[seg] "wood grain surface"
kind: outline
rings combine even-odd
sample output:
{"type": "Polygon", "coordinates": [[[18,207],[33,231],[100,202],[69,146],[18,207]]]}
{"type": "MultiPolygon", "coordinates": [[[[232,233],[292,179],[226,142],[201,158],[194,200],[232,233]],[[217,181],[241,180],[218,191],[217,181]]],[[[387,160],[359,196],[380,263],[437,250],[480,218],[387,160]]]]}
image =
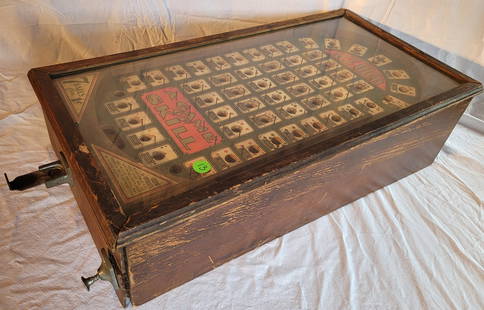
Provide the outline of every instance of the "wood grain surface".
{"type": "Polygon", "coordinates": [[[137,306],[242,254],[322,216],[348,203],[417,171],[431,164],[469,102],[466,100],[421,118],[361,144],[336,154],[240,196],[234,196],[232,200],[212,207],[183,220],[162,231],[150,235],[127,247],[128,271],[132,302],[137,306]]]}

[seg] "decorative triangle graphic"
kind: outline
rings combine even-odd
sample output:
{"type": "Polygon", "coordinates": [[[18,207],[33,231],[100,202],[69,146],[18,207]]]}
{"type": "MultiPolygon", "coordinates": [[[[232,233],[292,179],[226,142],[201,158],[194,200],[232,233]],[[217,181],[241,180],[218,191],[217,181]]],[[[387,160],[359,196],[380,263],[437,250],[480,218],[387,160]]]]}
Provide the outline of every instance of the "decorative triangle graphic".
{"type": "Polygon", "coordinates": [[[94,72],[95,73],[91,73],[80,75],[69,76],[58,80],[58,85],[70,111],[74,117],[75,121],[80,121],[84,112],[86,106],[89,98],[96,82],[97,77],[98,73],[94,72]]]}
{"type": "Polygon", "coordinates": [[[98,158],[108,174],[118,193],[121,194],[122,201],[126,203],[131,202],[140,197],[155,191],[162,187],[173,183],[171,180],[157,173],[152,171],[140,164],[132,161],[119,155],[95,145],[92,145],[98,158]]]}

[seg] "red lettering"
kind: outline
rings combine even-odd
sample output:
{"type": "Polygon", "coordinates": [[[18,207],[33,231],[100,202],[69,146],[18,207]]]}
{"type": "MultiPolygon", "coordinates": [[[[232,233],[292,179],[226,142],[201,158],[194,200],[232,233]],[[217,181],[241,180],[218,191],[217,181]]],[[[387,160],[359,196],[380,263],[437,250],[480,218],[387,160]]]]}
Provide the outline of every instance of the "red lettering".
{"type": "Polygon", "coordinates": [[[195,153],[221,142],[222,138],[217,133],[206,121],[200,113],[190,103],[177,88],[166,88],[144,93],[141,97],[145,104],[163,127],[183,152],[189,154],[195,153]]]}
{"type": "Polygon", "coordinates": [[[378,67],[370,63],[363,59],[345,52],[336,50],[327,50],[326,52],[342,64],[350,69],[355,73],[371,84],[383,90],[386,90],[386,81],[385,77],[378,67]]]}

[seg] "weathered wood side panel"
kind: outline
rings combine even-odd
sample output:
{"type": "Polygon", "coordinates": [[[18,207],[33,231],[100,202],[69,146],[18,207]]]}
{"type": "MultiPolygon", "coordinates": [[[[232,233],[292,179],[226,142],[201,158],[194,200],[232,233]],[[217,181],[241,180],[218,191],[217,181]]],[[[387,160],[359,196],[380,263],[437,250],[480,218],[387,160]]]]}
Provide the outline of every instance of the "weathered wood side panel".
{"type": "MultiPolygon", "coordinates": [[[[102,222],[97,217],[93,209],[90,205],[86,196],[79,184],[77,176],[74,171],[71,170],[71,176],[72,183],[70,187],[90,232],[93,240],[98,249],[105,248],[107,249],[112,241],[108,240],[101,227],[102,222]]],[[[46,116],[46,123],[51,143],[59,159],[61,158],[61,151],[67,158],[70,154],[62,149],[49,121],[46,116]]]]}
{"type": "MultiPolygon", "coordinates": [[[[85,193],[78,182],[78,178],[73,169],[72,182],[70,187],[78,205],[85,222],[90,232],[92,238],[101,256],[101,249],[106,249],[112,253],[120,269],[123,269],[124,265],[124,254],[123,249],[116,249],[111,246],[112,241],[108,239],[101,226],[103,221],[98,218],[100,216],[95,214],[95,210],[99,210],[91,206],[87,198],[85,193]]],[[[61,151],[65,156],[69,156],[69,153],[62,149],[58,140],[47,117],[45,117],[50,140],[54,150],[56,153],[58,158],[61,158],[61,151]]],[[[120,282],[121,289],[115,290],[122,305],[126,305],[127,292],[124,288],[126,283],[120,282]]],[[[85,272],[90,272],[94,274],[99,266],[92,266],[90,271],[86,270],[85,272]]],[[[81,274],[75,275],[72,275],[80,278],[81,274]]],[[[122,280],[122,275],[119,275],[119,279],[122,280]]],[[[70,159],[69,162],[73,162],[70,159]]]]}
{"type": "Polygon", "coordinates": [[[319,162],[314,163],[302,169],[223,204],[208,209],[163,231],[152,234],[127,247],[128,270],[132,300],[135,305],[139,305],[208,271],[256,247],[378,189],[431,164],[467,105],[467,101],[454,104],[442,110],[433,113],[319,162]]]}

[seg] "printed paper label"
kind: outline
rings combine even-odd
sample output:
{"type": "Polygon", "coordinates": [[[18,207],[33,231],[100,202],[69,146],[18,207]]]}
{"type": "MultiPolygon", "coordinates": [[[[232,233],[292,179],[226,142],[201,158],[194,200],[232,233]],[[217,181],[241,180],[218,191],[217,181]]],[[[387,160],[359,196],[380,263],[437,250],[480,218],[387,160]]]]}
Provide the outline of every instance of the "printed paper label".
{"type": "Polygon", "coordinates": [[[91,73],[82,75],[70,76],[58,80],[58,85],[70,111],[73,115],[75,120],[78,121],[82,118],[82,115],[84,111],[89,98],[96,81],[97,73],[91,73]]]}
{"type": "Polygon", "coordinates": [[[148,169],[140,164],[129,160],[98,146],[92,145],[97,155],[115,186],[117,190],[122,196],[124,202],[129,202],[140,196],[148,193],[172,183],[169,179],[148,169]]]}

